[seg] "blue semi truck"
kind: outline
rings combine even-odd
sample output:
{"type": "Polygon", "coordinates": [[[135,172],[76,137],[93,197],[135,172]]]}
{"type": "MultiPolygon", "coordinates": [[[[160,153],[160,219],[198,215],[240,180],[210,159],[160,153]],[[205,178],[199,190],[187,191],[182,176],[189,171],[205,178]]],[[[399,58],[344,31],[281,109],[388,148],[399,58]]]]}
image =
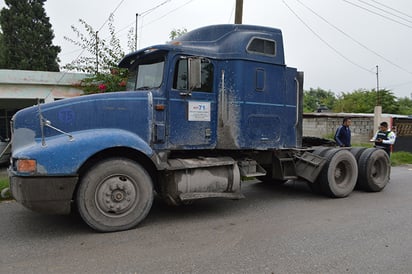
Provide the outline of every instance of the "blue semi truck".
{"type": "Polygon", "coordinates": [[[150,47],[128,54],[118,65],[129,70],[127,91],[83,96],[30,107],[17,112],[12,120],[12,155],[9,169],[10,185],[13,197],[24,206],[35,211],[58,214],[67,214],[72,210],[78,210],[84,221],[95,230],[105,232],[132,229],[147,216],[156,194],[169,204],[180,205],[198,199],[213,197],[242,199],[241,184],[245,178],[253,177],[269,183],[282,183],[288,180],[302,179],[307,181],[311,189],[332,197],[347,197],[356,186],[367,191],[381,191],[389,180],[390,160],[384,151],[372,148],[356,148],[348,149],[323,146],[309,147],[302,145],[303,73],[285,65],[282,34],[279,29],[245,25],[215,25],[194,30],[167,44],[150,47]]]}

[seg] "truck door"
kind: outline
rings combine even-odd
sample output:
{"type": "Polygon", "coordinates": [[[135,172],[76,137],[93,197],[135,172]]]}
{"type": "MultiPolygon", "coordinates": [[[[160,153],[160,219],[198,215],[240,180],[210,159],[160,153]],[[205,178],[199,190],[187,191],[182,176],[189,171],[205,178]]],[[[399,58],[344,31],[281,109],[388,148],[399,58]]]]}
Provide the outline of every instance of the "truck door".
{"type": "Polygon", "coordinates": [[[195,87],[189,87],[190,70],[193,72],[193,65],[190,69],[191,58],[177,57],[174,63],[174,67],[171,73],[171,85],[169,97],[168,130],[168,143],[170,148],[184,149],[192,149],[213,148],[216,144],[216,123],[217,119],[216,102],[216,92],[214,89],[214,67],[212,61],[206,58],[201,58],[197,60],[199,73],[198,85],[195,87]]]}

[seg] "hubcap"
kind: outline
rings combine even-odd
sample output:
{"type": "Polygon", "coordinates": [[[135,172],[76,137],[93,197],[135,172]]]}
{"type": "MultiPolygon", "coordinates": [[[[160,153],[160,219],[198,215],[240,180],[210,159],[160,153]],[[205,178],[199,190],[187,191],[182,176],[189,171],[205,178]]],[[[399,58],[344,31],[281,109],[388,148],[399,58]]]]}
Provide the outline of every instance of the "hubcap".
{"type": "Polygon", "coordinates": [[[347,183],[345,182],[346,178],[346,170],[347,168],[345,163],[339,163],[336,167],[334,174],[335,180],[336,183],[338,184],[347,183]]]}
{"type": "Polygon", "coordinates": [[[129,211],[135,206],[137,194],[136,184],[129,177],[121,175],[116,175],[107,178],[100,183],[97,190],[95,199],[97,204],[100,211],[106,215],[119,215],[129,211]]]}

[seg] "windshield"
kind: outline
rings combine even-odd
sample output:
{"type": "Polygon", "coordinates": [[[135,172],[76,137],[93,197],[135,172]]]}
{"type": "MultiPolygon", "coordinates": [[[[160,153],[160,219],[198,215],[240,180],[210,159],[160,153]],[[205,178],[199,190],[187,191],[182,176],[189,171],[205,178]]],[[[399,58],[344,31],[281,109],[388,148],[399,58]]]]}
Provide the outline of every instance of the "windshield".
{"type": "Polygon", "coordinates": [[[164,55],[160,56],[154,56],[137,61],[135,65],[130,69],[129,74],[127,85],[127,90],[146,90],[160,87],[163,80],[163,76],[165,60],[164,55]]]}

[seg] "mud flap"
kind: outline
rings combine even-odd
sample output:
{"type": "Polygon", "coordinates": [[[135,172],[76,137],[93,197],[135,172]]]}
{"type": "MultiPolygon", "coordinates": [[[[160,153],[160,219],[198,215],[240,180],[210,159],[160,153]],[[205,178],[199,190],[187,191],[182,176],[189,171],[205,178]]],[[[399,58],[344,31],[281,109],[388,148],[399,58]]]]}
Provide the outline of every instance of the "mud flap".
{"type": "Polygon", "coordinates": [[[322,157],[309,152],[305,152],[304,154],[300,156],[295,156],[298,160],[296,164],[296,168],[298,176],[312,183],[315,182],[325,163],[326,163],[326,159],[322,157]]]}

